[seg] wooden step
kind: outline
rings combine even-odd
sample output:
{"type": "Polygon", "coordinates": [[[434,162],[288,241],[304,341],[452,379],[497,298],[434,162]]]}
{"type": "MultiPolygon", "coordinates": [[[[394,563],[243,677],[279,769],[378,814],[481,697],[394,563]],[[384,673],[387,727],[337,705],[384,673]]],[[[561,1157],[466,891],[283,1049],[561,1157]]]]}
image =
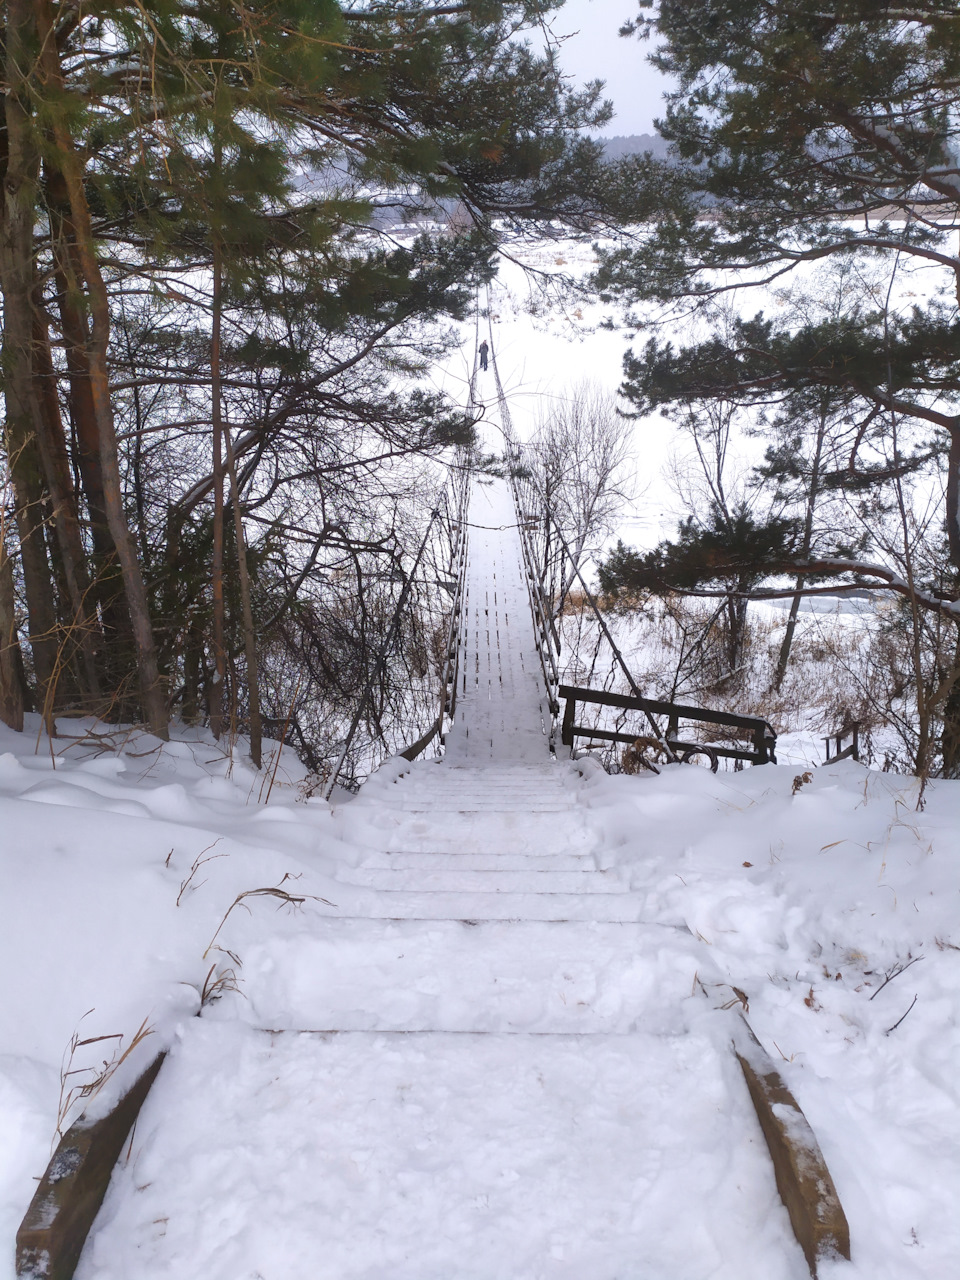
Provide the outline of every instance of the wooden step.
{"type": "MultiPolygon", "coordinates": [[[[352,918],[411,920],[567,922],[628,923],[646,923],[650,914],[645,896],[629,893],[574,894],[570,893],[474,893],[395,891],[370,892],[367,901],[354,900],[349,909],[352,918]]],[[[339,914],[317,904],[318,914],[339,914]]]]}
{"type": "Polygon", "coordinates": [[[435,870],[391,868],[361,866],[342,870],[338,877],[342,882],[383,891],[446,892],[454,894],[491,893],[502,894],[611,894],[627,892],[616,874],[592,869],[576,871],[483,869],[474,870],[446,867],[435,870]]]}
{"type": "Polygon", "coordinates": [[[417,869],[431,871],[456,868],[465,871],[588,871],[596,868],[596,859],[591,853],[572,853],[556,854],[544,851],[533,853],[513,854],[486,850],[476,853],[459,851],[447,852],[418,852],[400,851],[392,853],[373,853],[361,864],[367,868],[406,870],[417,869]]]}

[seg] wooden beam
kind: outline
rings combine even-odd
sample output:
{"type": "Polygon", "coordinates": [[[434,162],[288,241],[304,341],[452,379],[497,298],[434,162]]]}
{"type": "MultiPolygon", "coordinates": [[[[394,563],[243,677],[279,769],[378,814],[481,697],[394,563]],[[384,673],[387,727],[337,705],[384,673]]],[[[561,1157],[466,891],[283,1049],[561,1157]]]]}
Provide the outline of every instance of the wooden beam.
{"type": "Polygon", "coordinates": [[[414,743],[398,753],[400,757],[413,762],[426,748],[441,729],[442,721],[442,713],[427,732],[414,743]]]}
{"type": "Polygon", "coordinates": [[[62,1138],[39,1184],[16,1237],[16,1275],[24,1280],[72,1280],[84,1244],[104,1198],[114,1166],[166,1055],[161,1052],[109,1114],[91,1123],[81,1116],[62,1138]]]}
{"type": "MultiPolygon", "coordinates": [[[[698,750],[708,747],[720,757],[743,760],[752,764],[762,764],[766,762],[766,757],[746,749],[724,747],[711,744],[682,742],[667,738],[668,743],[675,751],[698,750]]],[[[569,736],[569,744],[564,736],[561,740],[567,745],[571,745],[575,737],[591,738],[601,741],[632,743],[642,736],[637,733],[626,733],[574,725],[567,727],[565,718],[563,733],[569,736]]],[[[567,708],[572,704],[568,701],[567,708]]]]}
{"type": "Polygon", "coordinates": [[[574,698],[568,698],[566,702],[563,717],[561,731],[561,740],[562,744],[568,747],[572,747],[575,729],[573,723],[575,716],[576,706],[576,702],[574,698]]]}
{"type": "Polygon", "coordinates": [[[561,685],[558,689],[558,696],[578,701],[612,706],[624,709],[632,709],[670,716],[747,729],[755,732],[759,729],[766,730],[775,738],[775,733],[769,723],[761,718],[716,711],[711,709],[695,707],[572,686],[561,685]]]}
{"type": "Polygon", "coordinates": [[[745,1019],[741,1019],[743,1031],[734,1039],[734,1046],[773,1164],[777,1187],[813,1277],[817,1278],[819,1262],[840,1257],[850,1260],[849,1228],[836,1189],[813,1131],[773,1061],[757,1040],[745,1019]]]}

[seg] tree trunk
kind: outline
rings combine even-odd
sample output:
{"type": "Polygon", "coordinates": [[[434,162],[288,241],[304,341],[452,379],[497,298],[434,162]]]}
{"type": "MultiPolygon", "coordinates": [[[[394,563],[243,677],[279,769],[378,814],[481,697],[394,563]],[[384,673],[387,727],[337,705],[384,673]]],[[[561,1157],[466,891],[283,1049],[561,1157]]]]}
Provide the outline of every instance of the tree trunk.
{"type": "Polygon", "coordinates": [[[93,547],[93,588],[107,638],[111,641],[109,654],[105,654],[100,663],[105,686],[115,688],[126,682],[135,665],[135,644],[129,618],[123,603],[123,584],[107,516],[97,423],[91,388],[88,352],[89,334],[82,302],[83,293],[66,185],[61,174],[48,163],[44,166],[45,194],[50,217],[58,308],[66,355],[71,423],[75,440],[75,452],[93,547]]]}
{"type": "Polygon", "coordinates": [[[258,657],[252,609],[252,603],[238,482],[229,425],[224,430],[224,440],[231,487],[238,565],[238,572],[243,614],[245,656],[247,671],[251,760],[257,769],[261,768],[262,748],[262,727],[259,697],[258,657]]]}
{"type": "MultiPolygon", "coordinates": [[[[942,759],[942,775],[947,778],[955,779],[960,778],[960,678],[953,683],[944,705],[941,745],[942,759]]],[[[954,658],[954,670],[960,669],[960,640],[958,640],[954,658]]]]}
{"type": "MultiPolygon", "coordinates": [[[[0,720],[9,727],[19,732],[23,730],[24,704],[24,692],[22,670],[22,661],[17,634],[15,610],[14,585],[11,561],[6,552],[4,541],[0,536],[0,720]]],[[[0,525],[0,535],[3,531],[0,525]]]]}
{"type": "Polygon", "coordinates": [[[64,92],[49,0],[35,0],[39,33],[42,42],[41,71],[52,92],[48,105],[57,166],[65,181],[72,220],[76,235],[76,248],[91,315],[89,348],[90,384],[97,429],[107,519],[120,564],[129,614],[137,646],[142,703],[151,731],[164,739],[169,735],[166,703],[160,681],[146,589],[123,506],[119,457],[110,396],[108,362],[110,328],[109,297],[96,255],[92,225],[83,183],[82,167],[62,110],[58,103],[64,92]]]}
{"type": "Polygon", "coordinates": [[[955,427],[950,433],[947,469],[946,500],[946,528],[951,564],[960,573],[960,417],[957,418],[955,427]]]}
{"type": "Polygon", "coordinates": [[[66,446],[46,323],[35,290],[33,323],[34,351],[34,377],[37,405],[36,436],[53,510],[53,520],[70,606],[70,616],[67,624],[71,639],[80,657],[80,687],[88,709],[93,710],[100,701],[97,656],[99,629],[92,599],[76,499],[66,446]]]}
{"type": "MultiPolygon", "coordinates": [[[[805,560],[810,555],[813,538],[813,526],[819,493],[820,473],[823,451],[828,423],[828,416],[826,404],[821,400],[817,439],[809,480],[801,555],[805,560]]],[[[794,637],[801,600],[801,593],[805,580],[801,575],[796,582],[797,593],[793,598],[774,676],[773,690],[779,692],[785,676],[794,637]]]]}
{"type": "Polygon", "coordinates": [[[773,683],[774,691],[779,692],[785,677],[797,623],[798,614],[802,598],[801,594],[805,579],[801,576],[796,579],[797,594],[792,597],[784,636],[779,653],[773,683]]]}
{"type": "Polygon", "coordinates": [[[219,233],[215,230],[213,245],[213,276],[211,354],[212,466],[214,507],[211,575],[212,597],[212,642],[214,670],[210,702],[210,720],[212,733],[219,739],[223,732],[223,714],[226,666],[223,571],[224,499],[222,401],[220,359],[222,300],[222,252],[219,233]]]}
{"type": "Polygon", "coordinates": [[[48,710],[54,691],[57,649],[56,618],[52,581],[43,538],[43,487],[34,434],[35,412],[32,349],[33,232],[36,206],[38,160],[33,142],[26,83],[33,66],[35,43],[30,0],[7,0],[5,79],[6,150],[3,179],[3,213],[0,231],[0,276],[4,302],[3,361],[6,416],[5,443],[13,483],[30,629],[30,640],[41,704],[48,710]]]}
{"type": "Polygon", "coordinates": [[[183,665],[184,677],[181,710],[182,720],[190,726],[200,722],[200,708],[199,704],[202,673],[204,636],[202,627],[192,622],[184,634],[183,645],[183,665]]]}

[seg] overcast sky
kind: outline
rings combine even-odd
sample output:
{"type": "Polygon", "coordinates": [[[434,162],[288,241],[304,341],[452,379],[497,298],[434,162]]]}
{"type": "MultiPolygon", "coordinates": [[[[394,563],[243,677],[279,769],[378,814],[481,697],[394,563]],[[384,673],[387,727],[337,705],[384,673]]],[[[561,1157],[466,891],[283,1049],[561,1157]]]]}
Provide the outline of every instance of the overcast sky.
{"type": "Polygon", "coordinates": [[[607,136],[652,132],[654,116],[662,114],[661,98],[666,82],[646,61],[652,42],[619,37],[617,33],[620,26],[639,12],[636,0],[568,0],[556,13],[552,25],[557,36],[577,32],[563,45],[561,64],[579,83],[599,78],[606,82],[605,94],[613,101],[616,111],[613,121],[602,132],[607,136]]]}

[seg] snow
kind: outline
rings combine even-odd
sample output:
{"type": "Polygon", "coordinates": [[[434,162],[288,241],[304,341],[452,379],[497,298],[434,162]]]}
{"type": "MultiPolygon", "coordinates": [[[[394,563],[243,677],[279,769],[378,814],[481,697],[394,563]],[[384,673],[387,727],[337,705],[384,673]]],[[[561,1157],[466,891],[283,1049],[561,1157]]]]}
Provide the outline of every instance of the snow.
{"type": "MultiPolygon", "coordinates": [[[[0,1010],[0,1280],[12,1278],[12,1237],[50,1154],[61,1098],[61,1071],[108,1060],[113,1040],[70,1049],[71,1036],[133,1035],[145,1017],[154,1031],[124,1068],[128,1074],[162,1045],[170,1049],[76,1273],[80,1280],[301,1280],[430,1280],[547,1277],[802,1280],[808,1270],[777,1196],[771,1165],[731,1046],[741,1011],[780,1069],[818,1139],[851,1225],[853,1263],[825,1263],[820,1274],[862,1280],[941,1280],[956,1269],[960,1188],[960,947],[957,850],[960,784],[909,779],[844,762],[797,775],[796,766],[765,766],[734,774],[670,765],[658,776],[607,776],[591,761],[561,761],[548,754],[529,608],[512,538],[507,489],[478,485],[470,508],[473,585],[459,717],[445,763],[387,762],[354,799],[308,800],[297,761],[286,751],[268,805],[266,777],[201,731],[177,727],[171,744],[86,723],[69,740],[0,731],[4,996],[0,1010]],[[201,1007],[201,991],[220,976],[220,998],[201,1007]]],[[[121,1070],[91,1104],[104,1109],[126,1078],[121,1070]]]]}
{"type": "Polygon", "coordinates": [[[448,764],[511,760],[530,762],[548,761],[549,711],[532,625],[515,509],[507,481],[485,477],[472,485],[467,515],[468,539],[461,628],[458,689],[459,713],[447,739],[445,757],[448,764]]]}
{"type": "Polygon", "coordinates": [[[724,1101],[735,1075],[704,1040],[686,1037],[369,1035],[271,1037],[242,1028],[199,1024],[186,1029],[174,1072],[157,1089],[140,1124],[147,1150],[116,1182],[103,1226],[78,1273],[79,1280],[195,1275],[332,1279],[347,1276],[426,1280],[640,1275],[797,1280],[807,1271],[796,1247],[784,1249],[786,1216],[764,1167],[760,1136],[744,1142],[724,1101]],[[678,1117],[700,1136],[700,1151],[675,1143],[674,1123],[678,1117]],[[752,1240],[758,1261],[741,1268],[744,1236],[752,1240]],[[196,1193],[189,1216],[179,1210],[184,1182],[196,1193]],[[172,1128],[164,1120],[172,1107],[183,1121],[172,1128]]]}

